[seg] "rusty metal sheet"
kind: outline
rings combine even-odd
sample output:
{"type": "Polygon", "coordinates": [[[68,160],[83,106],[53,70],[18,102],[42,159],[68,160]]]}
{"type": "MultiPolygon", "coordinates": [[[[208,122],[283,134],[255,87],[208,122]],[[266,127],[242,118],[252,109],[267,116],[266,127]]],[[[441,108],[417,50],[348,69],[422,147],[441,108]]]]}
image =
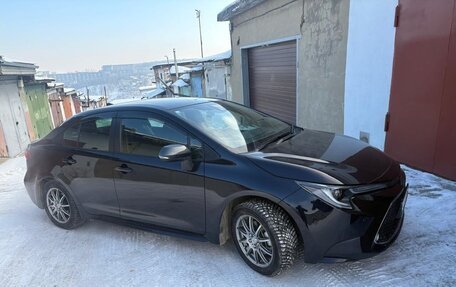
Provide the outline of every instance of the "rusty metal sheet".
{"type": "Polygon", "coordinates": [[[51,113],[53,120],[54,124],[54,128],[58,127],[59,126],[63,123],[63,116],[61,110],[60,104],[59,104],[61,100],[58,94],[59,93],[53,93],[49,95],[49,101],[51,109],[51,113]]]}
{"type": "Polygon", "coordinates": [[[72,96],[73,100],[74,107],[75,109],[75,113],[77,114],[81,112],[82,111],[81,108],[81,103],[78,97],[76,96],[72,96]]]}
{"type": "Polygon", "coordinates": [[[3,129],[2,123],[0,121],[0,157],[8,157],[8,150],[6,142],[6,140],[3,129]]]}
{"type": "Polygon", "coordinates": [[[65,118],[68,119],[73,115],[71,107],[71,96],[63,96],[63,106],[64,110],[65,118]]]}

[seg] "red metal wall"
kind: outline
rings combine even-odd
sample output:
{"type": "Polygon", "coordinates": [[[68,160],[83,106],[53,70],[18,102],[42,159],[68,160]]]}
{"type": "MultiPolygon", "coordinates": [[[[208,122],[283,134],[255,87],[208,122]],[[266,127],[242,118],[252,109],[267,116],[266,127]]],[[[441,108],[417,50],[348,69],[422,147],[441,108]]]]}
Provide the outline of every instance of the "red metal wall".
{"type": "Polygon", "coordinates": [[[62,124],[63,122],[63,116],[61,112],[60,102],[61,100],[58,94],[57,93],[53,93],[49,95],[49,99],[51,110],[51,114],[53,118],[54,124],[54,128],[56,128],[62,124]]]}
{"type": "Polygon", "coordinates": [[[71,96],[63,96],[63,106],[66,120],[67,119],[68,119],[73,115],[71,107],[71,100],[72,100],[71,96]]]}
{"type": "Polygon", "coordinates": [[[389,111],[389,128],[387,133],[385,149],[390,155],[400,161],[415,167],[442,175],[456,180],[456,139],[455,130],[456,116],[454,112],[456,108],[455,98],[456,94],[456,43],[455,28],[456,23],[455,0],[441,0],[437,1],[419,0],[400,0],[399,20],[396,32],[394,64],[389,111]]]}
{"type": "Polygon", "coordinates": [[[78,96],[72,96],[73,104],[74,102],[75,113],[77,114],[81,112],[82,111],[81,108],[81,104],[79,99],[78,96]]]}
{"type": "Polygon", "coordinates": [[[440,121],[437,138],[435,158],[434,161],[434,172],[435,172],[449,178],[456,180],[456,2],[453,9],[453,21],[449,46],[449,53],[447,63],[441,109],[440,114],[440,121]]]}

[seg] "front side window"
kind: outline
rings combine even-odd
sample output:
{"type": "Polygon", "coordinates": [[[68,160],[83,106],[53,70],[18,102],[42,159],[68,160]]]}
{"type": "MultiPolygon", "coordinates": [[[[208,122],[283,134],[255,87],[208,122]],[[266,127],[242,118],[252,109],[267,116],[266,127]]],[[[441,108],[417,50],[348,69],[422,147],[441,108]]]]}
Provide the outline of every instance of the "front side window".
{"type": "Polygon", "coordinates": [[[79,127],[81,126],[78,124],[76,125],[74,125],[66,129],[63,134],[63,145],[71,147],[78,147],[79,127]]]}
{"type": "Polygon", "coordinates": [[[208,103],[186,106],[174,110],[175,114],[231,151],[237,153],[247,152],[259,149],[266,143],[281,135],[292,132],[292,126],[279,120],[243,106],[228,102],[208,102],[208,103]]]}
{"type": "Polygon", "coordinates": [[[98,118],[93,118],[82,122],[80,126],[79,139],[78,143],[80,148],[96,150],[103,151],[109,151],[109,145],[110,131],[112,122],[112,118],[104,118],[100,117],[98,118]]]}
{"type": "Polygon", "coordinates": [[[162,147],[169,144],[180,144],[187,145],[187,134],[179,130],[173,126],[161,120],[150,117],[145,118],[125,118],[121,119],[121,152],[130,154],[157,157],[162,147]]]}

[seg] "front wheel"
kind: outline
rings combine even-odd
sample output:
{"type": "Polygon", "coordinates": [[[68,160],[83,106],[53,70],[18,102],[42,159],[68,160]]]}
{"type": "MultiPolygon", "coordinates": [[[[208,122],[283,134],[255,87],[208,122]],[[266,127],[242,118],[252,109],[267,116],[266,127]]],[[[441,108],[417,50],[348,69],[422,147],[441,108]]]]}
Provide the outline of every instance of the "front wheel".
{"type": "Polygon", "coordinates": [[[292,265],[297,255],[297,249],[299,244],[299,240],[295,229],[288,215],[278,206],[270,202],[263,200],[251,200],[240,204],[234,208],[231,226],[231,234],[239,253],[245,262],[254,270],[264,275],[275,276],[292,265]]]}
{"type": "Polygon", "coordinates": [[[44,193],[45,210],[48,216],[54,224],[61,228],[68,229],[72,229],[82,225],[85,221],[81,215],[75,202],[71,195],[62,185],[55,181],[50,181],[45,184],[43,189],[44,193]]]}

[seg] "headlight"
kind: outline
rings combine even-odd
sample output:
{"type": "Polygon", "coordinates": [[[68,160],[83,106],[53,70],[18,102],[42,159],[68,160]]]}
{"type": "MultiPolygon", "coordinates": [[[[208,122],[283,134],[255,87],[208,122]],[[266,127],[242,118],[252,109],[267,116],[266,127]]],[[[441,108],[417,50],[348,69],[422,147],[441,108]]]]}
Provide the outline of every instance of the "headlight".
{"type": "Polygon", "coordinates": [[[299,186],[305,190],[313,194],[322,200],[330,205],[340,208],[347,209],[353,209],[349,202],[345,194],[348,189],[347,187],[333,186],[303,182],[295,181],[299,186]]]}

